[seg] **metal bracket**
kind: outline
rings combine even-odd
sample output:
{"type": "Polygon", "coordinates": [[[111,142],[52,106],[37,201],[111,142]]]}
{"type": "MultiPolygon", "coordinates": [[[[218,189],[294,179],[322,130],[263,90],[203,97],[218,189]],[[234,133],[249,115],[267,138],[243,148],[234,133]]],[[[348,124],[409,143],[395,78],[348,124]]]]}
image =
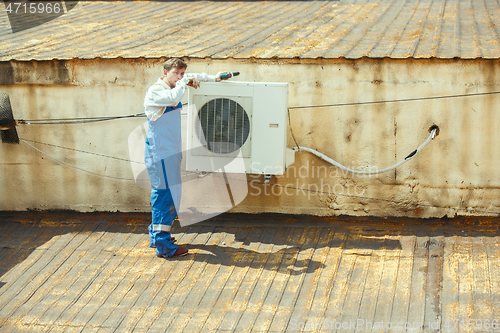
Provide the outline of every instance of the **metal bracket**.
{"type": "Polygon", "coordinates": [[[273,176],[274,175],[264,175],[264,185],[269,185],[271,180],[273,176]]]}

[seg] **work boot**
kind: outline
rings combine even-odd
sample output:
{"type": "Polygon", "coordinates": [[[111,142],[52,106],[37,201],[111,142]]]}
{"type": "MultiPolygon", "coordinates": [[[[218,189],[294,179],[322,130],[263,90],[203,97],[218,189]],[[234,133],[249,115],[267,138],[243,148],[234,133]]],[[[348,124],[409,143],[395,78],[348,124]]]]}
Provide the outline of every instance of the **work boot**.
{"type": "Polygon", "coordinates": [[[184,247],[178,247],[178,248],[175,253],[174,253],[172,257],[176,257],[183,256],[188,254],[188,249],[184,247]]]}
{"type": "MultiPolygon", "coordinates": [[[[172,257],[177,257],[184,256],[188,254],[188,249],[184,247],[178,247],[178,248],[174,254],[173,253],[172,257]]],[[[168,258],[167,255],[163,254],[156,254],[157,257],[162,258],[168,258]]]]}

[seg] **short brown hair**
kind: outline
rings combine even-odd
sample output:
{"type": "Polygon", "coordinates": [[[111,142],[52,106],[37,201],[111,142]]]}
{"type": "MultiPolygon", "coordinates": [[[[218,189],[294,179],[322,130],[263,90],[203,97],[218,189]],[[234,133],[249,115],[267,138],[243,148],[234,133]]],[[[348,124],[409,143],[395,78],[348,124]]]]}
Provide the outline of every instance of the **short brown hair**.
{"type": "Polygon", "coordinates": [[[165,62],[164,65],[164,69],[168,71],[169,71],[174,67],[178,69],[182,69],[182,68],[186,69],[187,67],[187,65],[182,59],[178,58],[171,58],[165,62]]]}

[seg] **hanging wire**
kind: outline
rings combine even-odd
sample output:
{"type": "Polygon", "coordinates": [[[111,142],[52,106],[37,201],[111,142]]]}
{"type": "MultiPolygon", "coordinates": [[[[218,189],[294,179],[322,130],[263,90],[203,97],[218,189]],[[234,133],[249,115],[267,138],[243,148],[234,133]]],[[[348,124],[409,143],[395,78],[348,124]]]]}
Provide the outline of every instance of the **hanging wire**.
{"type": "MultiPolygon", "coordinates": [[[[38,119],[21,119],[17,120],[17,125],[44,125],[67,124],[75,124],[90,123],[106,121],[121,119],[134,118],[146,118],[145,113],[139,113],[135,114],[119,116],[108,116],[92,117],[70,118],[60,118],[38,119]]],[[[183,103],[183,106],[188,105],[188,103],[183,103]]],[[[180,113],[184,116],[188,113],[180,113]]]]}
{"type": "Polygon", "coordinates": [[[34,143],[39,144],[50,146],[52,147],[64,149],[78,152],[97,156],[123,161],[133,163],[144,164],[144,162],[138,161],[134,161],[127,159],[112,156],[103,154],[86,151],[73,148],[66,147],[48,143],[46,143],[38,141],[26,139],[23,138],[22,140],[34,143]]]}
{"type": "MultiPolygon", "coordinates": [[[[372,101],[362,102],[342,103],[318,105],[300,106],[294,106],[288,107],[288,110],[314,108],[338,107],[347,106],[368,105],[375,104],[405,102],[429,100],[439,99],[458,98],[489,95],[500,94],[500,91],[493,91],[495,92],[473,93],[469,94],[447,95],[443,96],[423,97],[389,100],[372,101]]],[[[39,125],[54,124],[74,124],[89,123],[130,118],[144,118],[147,116],[143,113],[136,113],[138,114],[125,115],[121,116],[97,117],[67,118],[41,119],[21,119],[16,122],[19,124],[39,125]]],[[[183,106],[188,105],[188,103],[183,103],[183,106]]],[[[187,113],[183,113],[180,115],[187,115],[187,113]]]]}
{"type": "MultiPolygon", "coordinates": [[[[388,100],[361,102],[303,106],[293,106],[288,108],[288,112],[289,124],[291,124],[290,110],[295,109],[318,108],[350,106],[390,103],[418,101],[453,98],[458,98],[489,95],[500,94],[500,90],[493,92],[465,94],[414,98],[394,100],[388,100]]],[[[405,202],[387,199],[337,193],[325,192],[317,190],[313,191],[309,189],[297,188],[274,184],[270,186],[277,186],[283,188],[295,189],[308,192],[325,194],[378,201],[422,207],[481,213],[490,214],[498,216],[500,213],[481,210],[452,207],[445,207],[433,205],[405,202]]],[[[146,117],[143,113],[130,115],[106,117],[70,118],[48,119],[43,119],[21,120],[17,121],[18,124],[34,124],[42,125],[51,124],[72,124],[89,123],[129,118],[146,117]]],[[[28,141],[71,150],[124,161],[136,163],[141,163],[111,156],[89,152],[79,150],[20,138],[20,140],[32,148],[54,160],[65,165],[91,174],[109,178],[127,180],[136,180],[132,178],[118,177],[101,174],[80,168],[69,164],[49,155],[28,143],[28,141]]],[[[297,147],[300,147],[295,138],[292,128],[290,127],[292,137],[297,147]]],[[[181,176],[184,177],[196,174],[200,174],[200,172],[195,172],[181,176]]],[[[266,183],[258,182],[258,184],[268,186],[266,183]]],[[[247,183],[256,182],[252,181],[247,181],[247,183]]]]}
{"type": "MultiPolygon", "coordinates": [[[[367,199],[376,201],[380,201],[397,204],[402,204],[420,207],[435,208],[459,211],[463,211],[490,214],[499,216],[499,213],[474,209],[459,208],[453,207],[444,207],[440,206],[416,203],[398,201],[394,200],[347,194],[332,192],[326,192],[318,190],[313,190],[305,188],[298,188],[291,186],[285,186],[278,184],[273,184],[270,186],[289,189],[316,194],[325,194],[361,199],[367,199]]],[[[33,141],[20,138],[20,140],[32,148],[57,162],[78,170],[95,175],[113,179],[130,180],[136,180],[133,178],[119,177],[106,175],[94,172],[69,164],[54,157],[44,152],[30,144],[26,141],[33,141]]],[[[246,184],[256,183],[260,185],[269,186],[268,184],[254,180],[247,180],[246,184]]],[[[193,172],[193,173],[182,175],[182,177],[185,177],[193,175],[198,175],[202,172],[193,172]]],[[[236,181],[240,181],[242,180],[229,177],[227,178],[236,181]]],[[[100,154],[91,153],[91,152],[80,151],[80,152],[94,154],[100,156],[100,154]]],[[[54,146],[56,147],[68,149],[60,146],[54,146]]],[[[105,155],[101,155],[106,157],[115,158],[105,155]]],[[[119,159],[122,160],[126,159],[119,159]]]]}
{"type": "Polygon", "coordinates": [[[290,109],[294,109],[317,108],[334,107],[349,106],[366,105],[375,104],[390,103],[405,102],[418,101],[440,99],[457,98],[478,96],[489,95],[500,94],[500,91],[493,92],[477,93],[467,94],[451,95],[428,97],[423,97],[403,99],[374,101],[363,102],[341,103],[320,105],[300,106],[294,106],[288,108],[290,109]]]}
{"type": "MultiPolygon", "coordinates": [[[[135,163],[146,164],[143,162],[133,161],[121,158],[117,158],[112,156],[101,154],[70,148],[49,144],[36,141],[32,140],[24,139],[20,138],[20,140],[32,148],[50,158],[56,161],[65,165],[76,169],[82,171],[92,174],[109,178],[127,180],[137,180],[133,178],[119,177],[106,175],[90,171],[67,163],[58,159],[39,149],[28,143],[28,141],[55,147],[85,153],[94,155],[104,157],[115,159],[128,162],[135,163]]],[[[187,177],[193,175],[198,175],[202,172],[193,172],[185,174],[180,177],[187,177]]]]}
{"type": "Polygon", "coordinates": [[[20,140],[32,148],[50,158],[60,163],[78,170],[88,173],[104,177],[116,179],[129,180],[136,180],[133,178],[119,177],[106,175],[94,172],[69,164],[54,157],[46,153],[35,147],[23,139],[20,138],[20,140]]]}
{"type": "Polygon", "coordinates": [[[289,128],[289,129],[293,139],[297,148],[299,149],[299,145],[296,139],[293,131],[292,128],[291,122],[290,109],[287,110],[288,114],[289,128]]]}
{"type": "Polygon", "coordinates": [[[20,124],[32,125],[61,124],[73,124],[90,123],[106,121],[129,118],[143,118],[147,116],[143,113],[139,113],[137,114],[120,116],[106,117],[97,117],[75,118],[66,118],[44,119],[34,119],[26,120],[22,119],[17,121],[19,125],[20,124]]]}

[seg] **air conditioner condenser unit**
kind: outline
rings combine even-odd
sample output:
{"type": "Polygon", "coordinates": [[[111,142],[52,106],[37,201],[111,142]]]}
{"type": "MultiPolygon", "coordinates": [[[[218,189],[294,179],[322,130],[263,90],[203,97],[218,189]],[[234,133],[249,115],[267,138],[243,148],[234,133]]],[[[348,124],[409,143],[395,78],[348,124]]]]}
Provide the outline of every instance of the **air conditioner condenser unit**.
{"type": "Polygon", "coordinates": [[[222,82],[203,82],[198,89],[189,88],[188,99],[188,105],[186,171],[196,171],[262,174],[269,175],[281,175],[289,165],[294,164],[294,151],[286,147],[287,129],[288,83],[237,82],[226,81],[222,82]]]}

